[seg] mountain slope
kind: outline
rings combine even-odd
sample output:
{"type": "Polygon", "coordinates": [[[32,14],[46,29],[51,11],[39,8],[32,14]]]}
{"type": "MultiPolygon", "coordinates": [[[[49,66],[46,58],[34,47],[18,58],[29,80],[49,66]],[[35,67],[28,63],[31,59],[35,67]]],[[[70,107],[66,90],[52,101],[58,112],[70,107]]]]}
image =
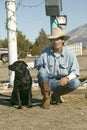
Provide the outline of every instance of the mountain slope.
{"type": "Polygon", "coordinates": [[[71,41],[71,43],[82,42],[83,46],[83,47],[87,48],[87,24],[83,24],[85,25],[80,26],[77,28],[67,33],[72,37],[68,40],[69,44],[71,41]]]}

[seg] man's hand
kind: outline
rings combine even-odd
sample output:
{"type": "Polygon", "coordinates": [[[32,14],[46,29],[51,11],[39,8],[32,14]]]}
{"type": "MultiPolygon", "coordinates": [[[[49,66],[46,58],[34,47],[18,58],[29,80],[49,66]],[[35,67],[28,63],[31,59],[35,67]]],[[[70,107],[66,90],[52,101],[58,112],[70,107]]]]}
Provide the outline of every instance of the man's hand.
{"type": "Polygon", "coordinates": [[[66,77],[61,78],[58,83],[58,85],[65,86],[69,81],[69,79],[66,75],[66,77]]]}

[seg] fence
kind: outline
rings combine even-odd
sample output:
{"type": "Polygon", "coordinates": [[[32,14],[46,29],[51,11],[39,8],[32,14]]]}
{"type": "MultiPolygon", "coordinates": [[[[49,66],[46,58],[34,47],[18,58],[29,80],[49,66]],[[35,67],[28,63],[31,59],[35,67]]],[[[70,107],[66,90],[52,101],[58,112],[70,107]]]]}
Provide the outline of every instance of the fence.
{"type": "Polygon", "coordinates": [[[68,44],[67,47],[68,48],[72,51],[77,55],[82,55],[82,42],[78,43],[68,44]]]}

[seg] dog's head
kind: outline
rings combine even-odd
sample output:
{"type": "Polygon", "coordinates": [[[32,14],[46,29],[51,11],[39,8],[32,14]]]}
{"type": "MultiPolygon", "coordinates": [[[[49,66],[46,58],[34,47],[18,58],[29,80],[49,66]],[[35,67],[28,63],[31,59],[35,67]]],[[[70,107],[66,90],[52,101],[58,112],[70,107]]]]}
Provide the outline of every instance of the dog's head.
{"type": "Polygon", "coordinates": [[[15,62],[11,65],[8,66],[9,70],[16,71],[21,71],[27,69],[28,65],[23,61],[17,61],[15,62]]]}

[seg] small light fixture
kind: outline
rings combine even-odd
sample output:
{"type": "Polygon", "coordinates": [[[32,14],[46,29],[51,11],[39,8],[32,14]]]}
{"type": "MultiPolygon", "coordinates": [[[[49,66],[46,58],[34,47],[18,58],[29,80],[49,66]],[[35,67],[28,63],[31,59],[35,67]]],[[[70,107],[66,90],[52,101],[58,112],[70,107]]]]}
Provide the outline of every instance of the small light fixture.
{"type": "Polygon", "coordinates": [[[57,17],[58,24],[61,25],[67,25],[67,16],[65,15],[61,15],[57,17]]]}
{"type": "Polygon", "coordinates": [[[67,16],[65,15],[61,15],[57,17],[58,26],[63,30],[66,28],[67,22],[67,16]]]}

